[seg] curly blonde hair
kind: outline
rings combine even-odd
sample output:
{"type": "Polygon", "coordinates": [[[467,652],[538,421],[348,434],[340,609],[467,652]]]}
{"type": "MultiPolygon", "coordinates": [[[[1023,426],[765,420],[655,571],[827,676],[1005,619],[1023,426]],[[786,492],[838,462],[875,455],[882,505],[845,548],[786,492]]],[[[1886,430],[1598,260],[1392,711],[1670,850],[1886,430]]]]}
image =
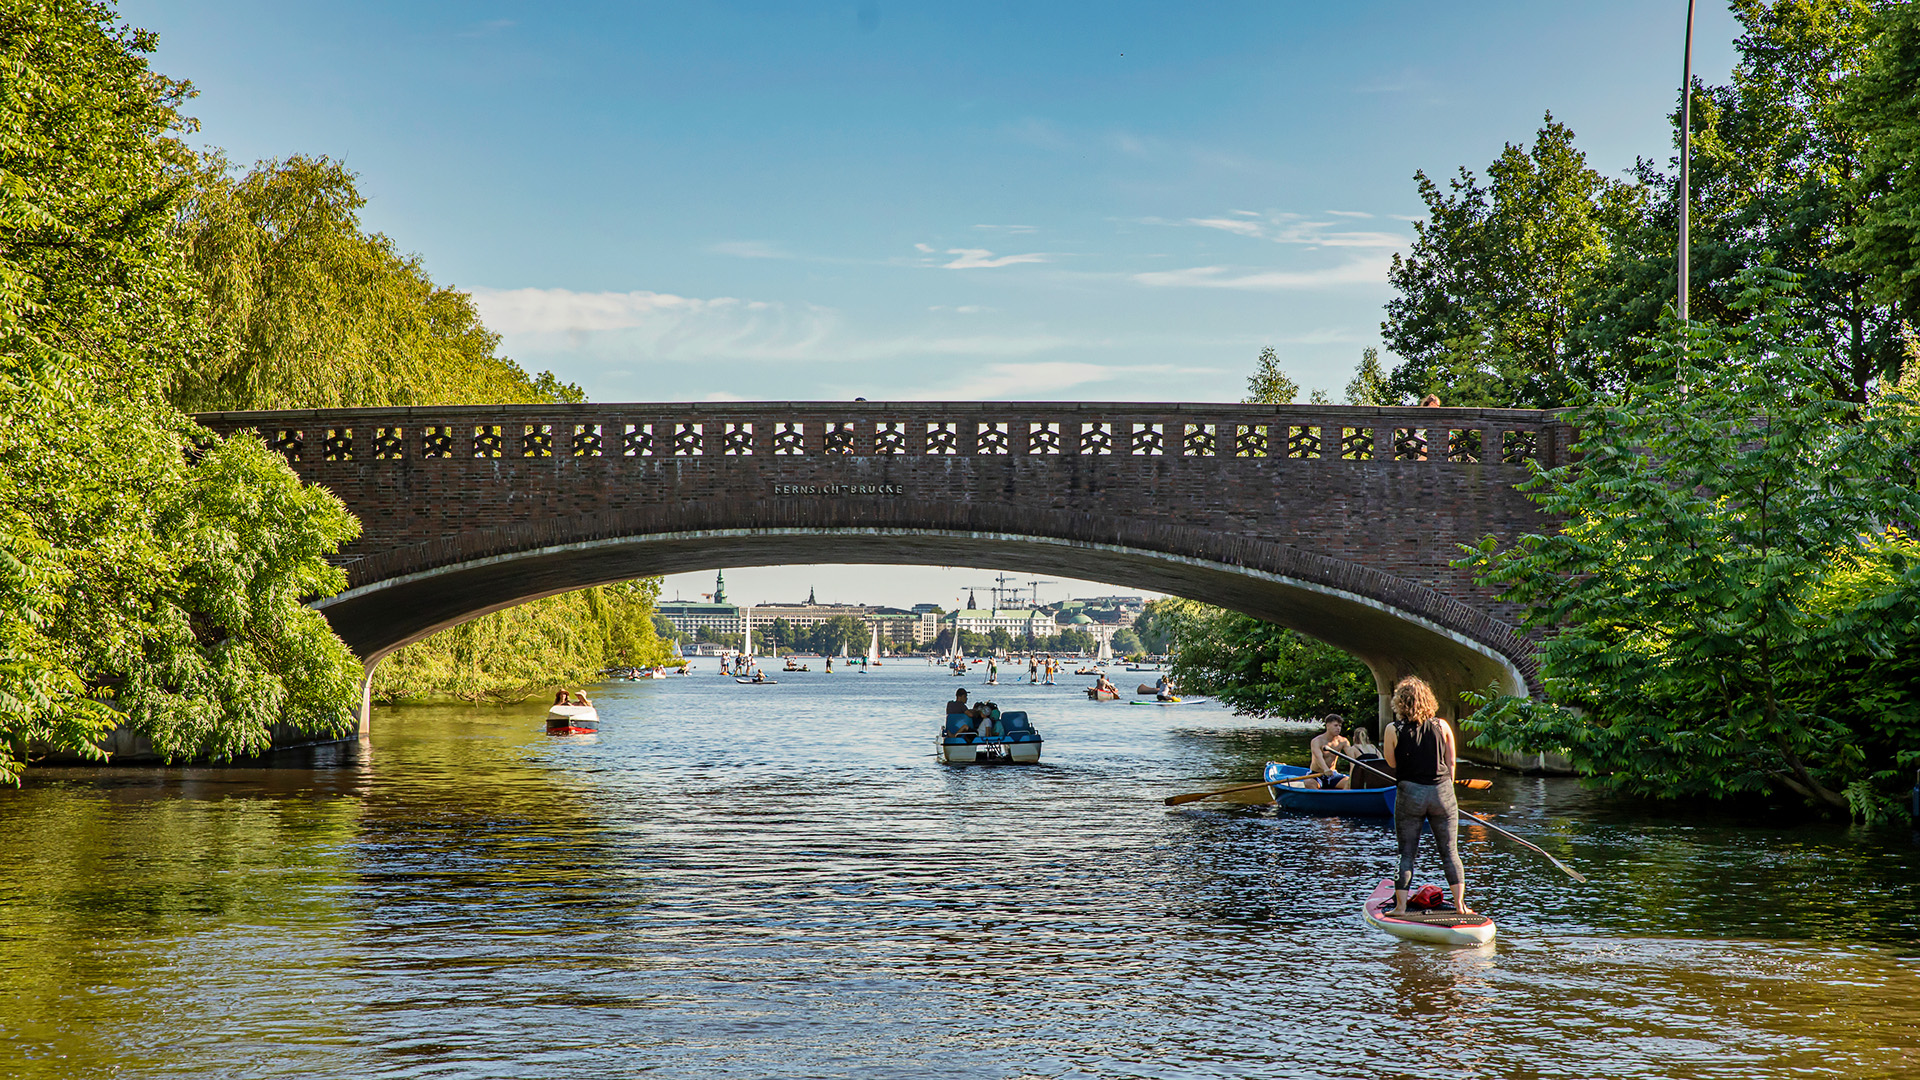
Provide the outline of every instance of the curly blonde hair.
{"type": "Polygon", "coordinates": [[[1394,689],[1391,702],[1392,711],[1400,719],[1415,723],[1423,723],[1436,715],[1438,708],[1436,699],[1429,685],[1422,679],[1416,676],[1407,676],[1398,681],[1394,689]]]}

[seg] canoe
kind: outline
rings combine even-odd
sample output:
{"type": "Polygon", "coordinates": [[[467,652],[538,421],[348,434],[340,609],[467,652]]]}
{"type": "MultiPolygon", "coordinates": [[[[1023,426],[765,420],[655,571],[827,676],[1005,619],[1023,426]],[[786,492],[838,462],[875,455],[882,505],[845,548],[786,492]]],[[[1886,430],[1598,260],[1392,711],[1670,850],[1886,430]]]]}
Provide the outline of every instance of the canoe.
{"type": "Polygon", "coordinates": [[[1110,691],[1100,690],[1096,688],[1087,688],[1086,692],[1090,699],[1098,701],[1117,700],[1118,696],[1117,691],[1110,691]]]}
{"type": "Polygon", "coordinates": [[[1468,946],[1483,945],[1495,939],[1496,925],[1491,919],[1481,914],[1459,915],[1450,908],[1421,912],[1411,910],[1404,916],[1389,915],[1393,905],[1393,879],[1384,879],[1377,885],[1363,907],[1363,918],[1369,925],[1402,939],[1445,945],[1468,946]]]}
{"type": "MultiPolygon", "coordinates": [[[[1276,784],[1271,788],[1276,802],[1283,808],[1304,813],[1335,816],[1392,817],[1394,811],[1396,787],[1340,790],[1323,790],[1295,784],[1276,784]]],[[[1265,767],[1264,778],[1270,782],[1309,775],[1310,769],[1270,761],[1265,767]]]]}
{"type": "Polygon", "coordinates": [[[757,680],[752,678],[742,677],[735,677],[736,683],[747,685],[777,685],[777,680],[772,678],[757,680]]]}
{"type": "Polygon", "coordinates": [[[1159,693],[1159,689],[1155,686],[1143,683],[1138,685],[1136,689],[1136,693],[1148,696],[1154,696],[1159,693]]]}

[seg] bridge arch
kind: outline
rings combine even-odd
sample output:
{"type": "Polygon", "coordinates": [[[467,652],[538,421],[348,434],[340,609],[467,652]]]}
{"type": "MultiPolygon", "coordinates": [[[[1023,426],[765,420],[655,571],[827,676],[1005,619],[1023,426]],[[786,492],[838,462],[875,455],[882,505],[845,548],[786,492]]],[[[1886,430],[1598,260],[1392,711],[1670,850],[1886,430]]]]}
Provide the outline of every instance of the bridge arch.
{"type": "Polygon", "coordinates": [[[1538,693],[1532,646],[1508,606],[1452,565],[1461,544],[1553,527],[1516,488],[1529,458],[1559,464],[1566,431],[1552,413],[1512,410],[1115,403],[812,402],[487,406],[210,414],[199,419],[220,434],[255,432],[308,480],[329,487],[363,522],[364,534],[341,554],[349,590],[314,604],[368,663],[437,629],[532,598],[625,578],[687,570],[803,562],[959,565],[1056,573],[1186,596],[1278,622],[1358,655],[1383,685],[1408,672],[1426,676],[1455,711],[1459,692],[1495,684],[1513,692],[1538,693]]]}

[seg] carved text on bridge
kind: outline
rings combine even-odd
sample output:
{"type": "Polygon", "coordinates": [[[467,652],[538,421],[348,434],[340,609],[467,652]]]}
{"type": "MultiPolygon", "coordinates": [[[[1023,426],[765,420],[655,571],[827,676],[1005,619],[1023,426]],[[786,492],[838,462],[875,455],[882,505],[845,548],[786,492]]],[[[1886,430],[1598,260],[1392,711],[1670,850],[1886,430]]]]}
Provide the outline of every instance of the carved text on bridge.
{"type": "Polygon", "coordinates": [[[772,486],[775,496],[790,497],[818,496],[891,497],[905,494],[905,485],[893,484],[799,484],[777,483],[772,486]]]}

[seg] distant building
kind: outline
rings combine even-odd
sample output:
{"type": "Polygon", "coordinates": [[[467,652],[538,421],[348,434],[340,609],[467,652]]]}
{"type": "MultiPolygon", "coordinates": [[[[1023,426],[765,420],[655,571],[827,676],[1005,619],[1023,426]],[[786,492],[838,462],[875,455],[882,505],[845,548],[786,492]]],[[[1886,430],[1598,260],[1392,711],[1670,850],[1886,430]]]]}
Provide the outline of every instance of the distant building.
{"type": "Polygon", "coordinates": [[[986,635],[996,630],[1004,630],[1017,641],[1025,640],[1030,636],[1036,638],[1053,636],[1059,631],[1052,617],[1039,609],[979,609],[969,608],[950,613],[941,618],[949,627],[964,632],[986,635]]]}
{"type": "Polygon", "coordinates": [[[716,586],[712,601],[661,601],[656,604],[656,612],[678,631],[697,636],[703,628],[711,634],[737,635],[744,632],[745,622],[740,608],[725,602],[724,573],[717,574],[716,586]]]}

